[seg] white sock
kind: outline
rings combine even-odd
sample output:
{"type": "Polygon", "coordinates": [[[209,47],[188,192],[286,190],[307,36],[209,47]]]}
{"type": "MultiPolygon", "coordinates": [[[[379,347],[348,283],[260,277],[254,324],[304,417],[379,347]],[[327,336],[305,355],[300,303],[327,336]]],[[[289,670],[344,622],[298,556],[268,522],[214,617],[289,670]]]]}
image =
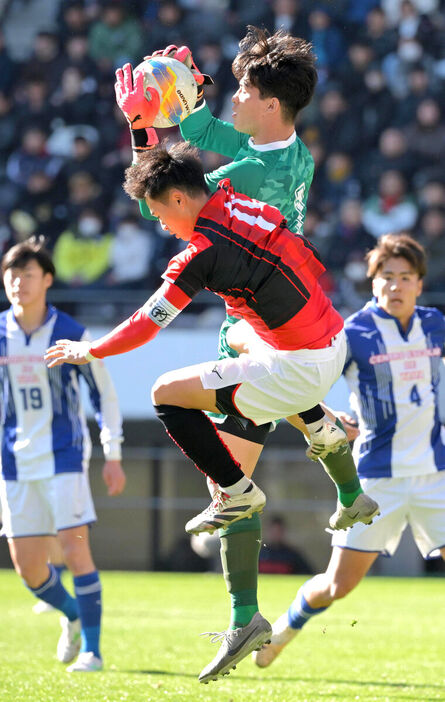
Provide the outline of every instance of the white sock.
{"type": "Polygon", "coordinates": [[[233,484],[229,486],[221,487],[221,489],[229,495],[232,496],[243,493],[250,487],[251,483],[250,479],[245,476],[243,476],[240,480],[233,484]]]}
{"type": "Polygon", "coordinates": [[[313,434],[320,430],[328,419],[327,415],[325,413],[322,419],[309,423],[306,424],[306,427],[310,434],[313,434]]]}

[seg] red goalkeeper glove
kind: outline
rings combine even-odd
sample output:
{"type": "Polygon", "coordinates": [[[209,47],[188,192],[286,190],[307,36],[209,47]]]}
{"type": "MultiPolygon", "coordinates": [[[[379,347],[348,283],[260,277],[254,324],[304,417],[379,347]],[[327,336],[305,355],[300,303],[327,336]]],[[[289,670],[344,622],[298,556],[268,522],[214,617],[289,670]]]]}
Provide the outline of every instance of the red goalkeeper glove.
{"type": "MultiPolygon", "coordinates": [[[[214,82],[210,76],[201,72],[194,61],[190,48],[186,46],[183,46],[179,48],[175,45],[169,45],[163,50],[158,50],[153,53],[152,56],[169,56],[181,62],[189,68],[193,74],[198,87],[198,92],[195,107],[199,106],[203,103],[204,95],[203,86],[213,84],[214,82]]],[[[145,56],[145,60],[151,58],[151,56],[145,56]]]]}
{"type": "Polygon", "coordinates": [[[127,63],[121,69],[117,69],[116,74],[115,92],[117,103],[125,116],[132,130],[138,130],[142,128],[151,128],[154,120],[159,110],[160,100],[158,93],[155,88],[147,87],[145,90],[143,84],[144,77],[142,72],[138,72],[134,77],[131,64],[127,63]]]}

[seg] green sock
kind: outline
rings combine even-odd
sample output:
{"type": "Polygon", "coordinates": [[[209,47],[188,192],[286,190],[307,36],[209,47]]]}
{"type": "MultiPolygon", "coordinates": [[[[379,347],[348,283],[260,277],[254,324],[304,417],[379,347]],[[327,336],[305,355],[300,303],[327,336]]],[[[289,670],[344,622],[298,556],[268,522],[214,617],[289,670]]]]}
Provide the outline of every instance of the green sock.
{"type": "Polygon", "coordinates": [[[220,529],[219,533],[221,541],[221,559],[226,586],[231,598],[231,617],[230,628],[234,629],[247,625],[258,610],[257,593],[258,571],[258,560],[261,543],[261,521],[258,513],[254,513],[251,518],[242,519],[225,529],[220,529]]]}
{"type": "MultiPolygon", "coordinates": [[[[349,444],[340,449],[336,454],[330,454],[321,462],[328,474],[336,485],[337,491],[338,499],[343,506],[350,507],[358,495],[363,492],[361,487],[356,468],[349,445],[349,444]]],[[[340,428],[344,428],[340,420],[337,418],[336,423],[340,428]]]]}

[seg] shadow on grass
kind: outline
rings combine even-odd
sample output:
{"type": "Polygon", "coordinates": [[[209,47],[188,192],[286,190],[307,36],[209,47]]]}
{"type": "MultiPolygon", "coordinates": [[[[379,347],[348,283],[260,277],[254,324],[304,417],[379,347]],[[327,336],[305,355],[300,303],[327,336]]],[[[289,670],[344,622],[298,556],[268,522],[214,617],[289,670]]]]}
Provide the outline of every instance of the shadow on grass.
{"type": "MultiPolygon", "coordinates": [[[[228,679],[233,680],[234,679],[251,682],[256,680],[264,682],[301,682],[308,683],[337,684],[341,685],[387,687],[399,689],[408,688],[419,689],[443,690],[445,693],[445,685],[421,683],[391,682],[368,680],[353,681],[349,680],[320,678],[302,677],[294,677],[288,676],[284,677],[270,676],[262,678],[254,678],[250,676],[234,674],[228,679]]],[[[147,675],[158,675],[174,677],[198,678],[198,674],[163,670],[149,669],[144,670],[138,669],[115,669],[109,672],[117,673],[147,675]]]]}

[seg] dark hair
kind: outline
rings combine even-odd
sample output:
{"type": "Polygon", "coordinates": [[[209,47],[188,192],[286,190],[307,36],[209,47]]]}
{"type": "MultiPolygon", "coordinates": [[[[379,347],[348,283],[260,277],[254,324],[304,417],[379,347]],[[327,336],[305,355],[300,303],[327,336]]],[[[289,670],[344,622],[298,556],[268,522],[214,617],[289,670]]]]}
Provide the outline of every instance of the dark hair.
{"type": "Polygon", "coordinates": [[[247,35],[239,42],[240,50],[233,61],[232,70],[235,77],[239,82],[243,77],[252,85],[258,89],[262,98],[275,97],[279,100],[283,111],[283,115],[287,121],[294,121],[299,111],[305,107],[312,99],[317,81],[317,72],[315,66],[316,58],[312,50],[312,45],[304,39],[294,37],[281,29],[271,35],[268,31],[249,25],[247,35]]]}
{"type": "Polygon", "coordinates": [[[397,234],[386,234],[378,239],[377,246],[366,254],[366,260],[368,264],[367,275],[370,278],[374,278],[379,272],[388,259],[393,258],[403,258],[407,260],[421,279],[426,275],[426,255],[424,247],[409,235],[405,233],[399,233],[397,234]]]}
{"type": "Polygon", "coordinates": [[[208,194],[209,190],[205,181],[203,168],[198,157],[198,149],[185,142],[181,142],[174,145],[168,151],[165,144],[160,144],[149,151],[140,156],[138,162],[125,170],[124,190],[132,199],[142,200],[147,196],[153,199],[161,199],[168,189],[175,187],[185,191],[189,195],[193,197],[203,191],[208,194]]]}
{"type": "Polygon", "coordinates": [[[17,268],[22,269],[30,262],[35,260],[42,269],[44,273],[49,273],[55,277],[55,268],[49,252],[45,247],[45,238],[42,236],[33,236],[28,239],[15,245],[6,252],[2,259],[2,274],[4,275],[6,271],[11,268],[17,268]]]}

